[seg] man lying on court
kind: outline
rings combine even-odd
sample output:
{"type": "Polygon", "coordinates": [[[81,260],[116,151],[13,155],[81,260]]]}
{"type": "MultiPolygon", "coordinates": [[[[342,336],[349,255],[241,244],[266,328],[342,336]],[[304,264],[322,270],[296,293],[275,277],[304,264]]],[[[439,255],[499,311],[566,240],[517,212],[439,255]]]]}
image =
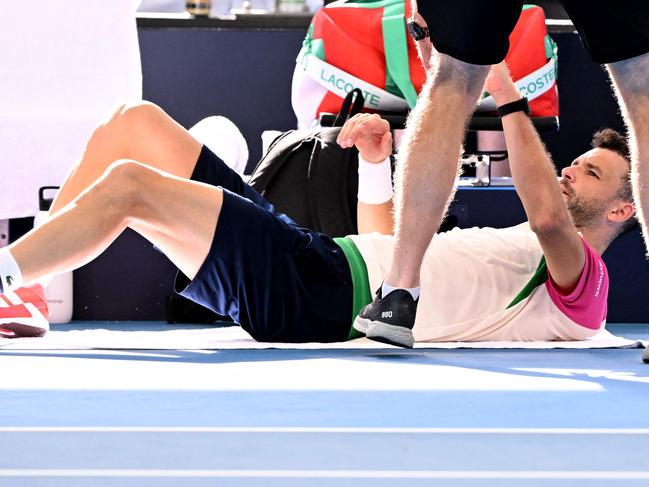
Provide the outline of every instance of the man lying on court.
{"type": "MultiPolygon", "coordinates": [[[[391,264],[394,237],[371,232],[338,240],[296,226],[289,218],[279,213],[206,148],[153,104],[123,107],[93,133],[80,160],[57,195],[49,221],[0,252],[0,272],[4,295],[0,299],[0,327],[5,336],[40,336],[48,330],[46,306],[39,280],[46,276],[79,267],[96,257],[129,226],[164,252],[181,271],[175,287],[181,294],[223,315],[229,315],[258,341],[335,342],[359,335],[350,326],[359,309],[371,301],[370,289],[378,288],[391,264]]],[[[604,324],[608,286],[607,271],[600,256],[613,239],[631,224],[634,212],[629,181],[629,157],[624,138],[609,129],[595,135],[592,148],[563,170],[559,185],[553,166],[524,110],[520,97],[503,66],[494,67],[485,87],[501,108],[512,176],[530,222],[506,229],[457,229],[435,236],[424,260],[422,293],[413,333],[417,341],[580,340],[594,335],[604,324]]],[[[360,151],[359,224],[361,231],[388,231],[392,227],[390,170],[386,160],[393,146],[387,123],[375,115],[361,114],[346,122],[338,141],[343,146],[356,145],[360,151]]],[[[356,325],[371,338],[376,328],[370,315],[356,325]]],[[[390,341],[412,347],[413,336],[409,329],[390,341]]],[[[414,311],[402,306],[389,310],[388,320],[414,311]]],[[[408,290],[397,290],[383,297],[384,301],[408,290]]]]}

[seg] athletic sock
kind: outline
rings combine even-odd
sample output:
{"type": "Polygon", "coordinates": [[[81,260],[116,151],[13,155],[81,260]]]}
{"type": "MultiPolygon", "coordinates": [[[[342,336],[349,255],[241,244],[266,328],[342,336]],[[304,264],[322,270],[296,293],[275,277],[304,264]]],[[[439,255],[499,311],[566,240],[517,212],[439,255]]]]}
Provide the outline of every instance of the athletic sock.
{"type": "Polygon", "coordinates": [[[420,292],[420,288],[419,286],[411,288],[406,288],[394,287],[384,282],[383,282],[381,290],[381,296],[384,297],[394,290],[398,289],[402,289],[409,292],[415,302],[419,298],[420,292]]]}
{"type": "Polygon", "coordinates": [[[7,248],[0,249],[0,293],[2,293],[22,286],[23,282],[22,274],[18,265],[13,256],[7,248]]]}

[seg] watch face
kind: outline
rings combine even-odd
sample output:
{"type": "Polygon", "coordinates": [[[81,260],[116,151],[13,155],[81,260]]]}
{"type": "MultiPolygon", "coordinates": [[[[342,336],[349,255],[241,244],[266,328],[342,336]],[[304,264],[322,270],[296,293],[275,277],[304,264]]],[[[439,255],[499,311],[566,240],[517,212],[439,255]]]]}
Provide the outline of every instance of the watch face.
{"type": "Polygon", "coordinates": [[[415,41],[419,41],[429,36],[428,28],[422,27],[415,21],[411,21],[407,23],[407,29],[411,36],[415,41]]]}

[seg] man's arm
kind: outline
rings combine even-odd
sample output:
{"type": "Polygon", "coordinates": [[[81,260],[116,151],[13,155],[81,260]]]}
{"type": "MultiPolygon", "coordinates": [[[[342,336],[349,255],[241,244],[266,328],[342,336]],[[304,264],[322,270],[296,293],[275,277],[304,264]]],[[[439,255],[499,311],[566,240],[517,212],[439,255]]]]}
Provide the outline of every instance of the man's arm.
{"type": "MultiPolygon", "coordinates": [[[[515,112],[502,117],[502,121],[513,180],[529,221],[531,229],[535,232],[543,250],[549,271],[554,281],[561,291],[571,292],[581,276],[585,260],[582,242],[567,210],[556,175],[554,166],[529,118],[522,112],[515,112]]],[[[498,106],[518,100],[521,96],[511,79],[505,63],[493,66],[484,87],[494,98],[498,106]]]]}
{"type": "Polygon", "coordinates": [[[389,167],[389,158],[392,152],[392,138],[388,122],[375,114],[359,114],[346,121],[337,140],[341,147],[350,147],[355,145],[359,152],[359,188],[365,184],[365,188],[358,193],[370,193],[372,203],[365,202],[359,197],[357,209],[358,233],[378,232],[384,234],[393,234],[393,226],[391,178],[389,167]],[[377,197],[379,202],[375,202],[377,197]]]}

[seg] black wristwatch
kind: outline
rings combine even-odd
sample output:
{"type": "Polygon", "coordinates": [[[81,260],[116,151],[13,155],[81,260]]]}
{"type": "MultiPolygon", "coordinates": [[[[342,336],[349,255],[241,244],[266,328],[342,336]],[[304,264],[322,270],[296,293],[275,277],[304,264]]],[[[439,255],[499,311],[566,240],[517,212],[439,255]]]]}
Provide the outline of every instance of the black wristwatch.
{"type": "Polygon", "coordinates": [[[497,107],[497,113],[501,118],[509,114],[516,112],[521,111],[525,113],[525,115],[529,116],[530,112],[528,101],[526,97],[522,97],[522,98],[516,101],[505,104],[501,106],[497,107]]]}
{"type": "Polygon", "coordinates": [[[416,21],[411,21],[407,23],[407,27],[408,31],[411,36],[415,41],[419,41],[430,36],[428,27],[423,27],[419,25],[416,21]]]}

